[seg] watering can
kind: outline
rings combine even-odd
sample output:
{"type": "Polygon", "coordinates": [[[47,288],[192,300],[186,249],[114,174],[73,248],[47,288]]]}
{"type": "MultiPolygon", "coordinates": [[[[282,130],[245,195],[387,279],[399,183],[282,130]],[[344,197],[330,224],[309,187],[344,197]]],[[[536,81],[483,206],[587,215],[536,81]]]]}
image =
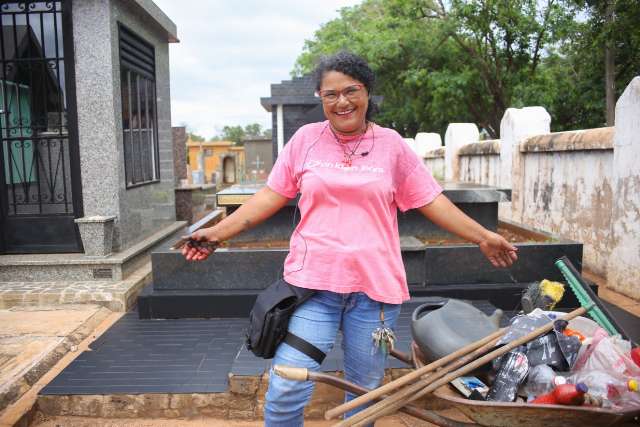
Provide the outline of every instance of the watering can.
{"type": "Polygon", "coordinates": [[[497,331],[503,314],[502,310],[496,309],[492,315],[488,316],[469,303],[456,299],[432,298],[430,301],[417,307],[412,314],[411,329],[414,340],[424,355],[427,361],[433,361],[441,358],[465,346],[481,339],[497,331]]]}

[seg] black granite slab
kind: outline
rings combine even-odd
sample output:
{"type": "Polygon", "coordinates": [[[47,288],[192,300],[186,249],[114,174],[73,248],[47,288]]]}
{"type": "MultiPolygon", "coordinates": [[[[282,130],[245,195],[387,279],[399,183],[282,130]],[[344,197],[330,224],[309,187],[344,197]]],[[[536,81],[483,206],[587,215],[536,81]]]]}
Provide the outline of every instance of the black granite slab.
{"type": "MultiPolygon", "coordinates": [[[[529,282],[543,279],[562,280],[561,272],[553,265],[556,260],[565,254],[578,269],[582,264],[582,244],[569,241],[517,243],[519,259],[510,269],[495,269],[485,258],[476,245],[423,245],[417,239],[404,237],[402,241],[402,255],[409,285],[420,285],[471,283],[492,283],[529,282]]],[[[287,249],[220,249],[203,262],[187,262],[178,251],[172,251],[166,245],[152,254],[154,290],[255,290],[263,289],[282,275],[284,260],[287,254],[287,249]]]]}
{"type": "MultiPolygon", "coordinates": [[[[263,289],[282,276],[284,261],[288,253],[288,249],[246,249],[224,248],[218,250],[206,260],[201,262],[187,262],[178,250],[170,250],[170,241],[151,254],[154,290],[204,290],[209,289],[248,290],[263,289]]],[[[424,251],[425,245],[420,241],[412,237],[401,237],[402,255],[409,282],[423,282],[425,272],[424,251]]]]}
{"type": "MultiPolygon", "coordinates": [[[[231,291],[227,290],[173,291],[155,291],[150,284],[142,292],[138,300],[138,309],[140,317],[144,319],[207,318],[248,316],[260,290],[231,291]]],[[[412,298],[441,296],[451,298],[479,300],[486,300],[497,306],[516,310],[520,303],[520,297],[530,284],[526,283],[484,283],[437,285],[410,285],[409,290],[412,298]]],[[[558,307],[563,308],[578,307],[577,298],[568,290],[558,307]]],[[[593,292],[598,292],[596,287],[593,292]]]]}
{"type": "MultiPolygon", "coordinates": [[[[442,240],[455,237],[454,235],[440,228],[427,219],[418,210],[411,210],[403,213],[398,211],[398,228],[400,236],[415,236],[432,240],[442,240]]],[[[497,231],[498,221],[498,202],[471,203],[463,202],[455,202],[455,205],[467,215],[486,228],[493,231],[497,231]]]]}
{"type": "Polygon", "coordinates": [[[219,249],[205,261],[197,262],[189,262],[177,251],[171,251],[167,247],[152,253],[152,267],[154,288],[160,290],[236,289],[263,289],[282,275],[284,261],[288,251],[284,249],[266,249],[254,250],[232,249],[219,249]]]}
{"type": "Polygon", "coordinates": [[[514,283],[538,281],[544,279],[559,281],[565,281],[554,262],[565,254],[577,268],[581,270],[583,245],[572,241],[559,241],[557,242],[537,242],[514,244],[518,249],[518,259],[509,269],[497,268],[493,267],[476,246],[463,244],[457,245],[428,246],[425,250],[426,270],[423,283],[427,286],[435,284],[488,283],[514,283]]]}

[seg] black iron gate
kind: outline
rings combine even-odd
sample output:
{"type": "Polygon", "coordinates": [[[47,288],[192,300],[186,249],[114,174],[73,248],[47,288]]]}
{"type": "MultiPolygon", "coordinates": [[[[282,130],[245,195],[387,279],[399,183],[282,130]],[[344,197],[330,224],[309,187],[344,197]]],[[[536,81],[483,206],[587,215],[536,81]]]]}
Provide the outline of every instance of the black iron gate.
{"type": "Polygon", "coordinates": [[[81,251],[81,244],[74,218],[81,216],[79,159],[76,125],[71,12],[71,0],[56,1],[0,1],[0,15],[2,27],[0,34],[0,123],[1,127],[0,162],[2,169],[0,176],[0,215],[2,238],[0,253],[40,253],[81,251]]]}

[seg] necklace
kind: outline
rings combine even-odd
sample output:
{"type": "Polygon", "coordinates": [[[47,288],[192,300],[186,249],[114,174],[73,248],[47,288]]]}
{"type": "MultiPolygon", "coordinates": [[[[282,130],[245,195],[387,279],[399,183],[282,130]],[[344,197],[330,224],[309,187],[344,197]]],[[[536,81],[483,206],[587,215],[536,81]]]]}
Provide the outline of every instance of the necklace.
{"type": "Polygon", "coordinates": [[[333,128],[331,126],[330,128],[333,135],[337,144],[341,147],[344,156],[342,163],[349,168],[352,164],[352,159],[361,143],[364,137],[368,130],[369,124],[367,123],[364,131],[359,137],[356,143],[352,149],[349,148],[347,142],[342,142],[333,128]]]}

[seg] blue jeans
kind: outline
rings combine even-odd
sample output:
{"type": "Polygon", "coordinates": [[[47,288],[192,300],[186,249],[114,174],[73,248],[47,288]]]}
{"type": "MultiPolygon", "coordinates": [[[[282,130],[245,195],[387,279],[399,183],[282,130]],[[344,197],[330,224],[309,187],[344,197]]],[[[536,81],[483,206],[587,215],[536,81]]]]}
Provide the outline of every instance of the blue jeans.
{"type": "MultiPolygon", "coordinates": [[[[384,375],[386,356],[382,351],[373,348],[372,332],[381,325],[380,317],[381,303],[371,299],[363,293],[340,294],[327,291],[319,291],[295,311],[289,323],[289,331],[313,344],[326,353],[332,350],[339,328],[343,334],[344,367],[345,379],[363,387],[371,389],[379,386],[384,375]]],[[[284,379],[271,372],[264,411],[265,427],[298,427],[303,425],[303,411],[313,392],[314,383],[310,381],[303,382],[284,379]]],[[[283,342],[277,349],[272,365],[282,365],[307,368],[316,371],[320,368],[314,360],[283,342]]],[[[394,328],[400,311],[400,305],[384,304],[385,325],[394,328]]],[[[367,407],[364,405],[344,415],[347,417],[367,407]]],[[[351,393],[346,393],[346,402],[354,397],[351,393]]]]}

